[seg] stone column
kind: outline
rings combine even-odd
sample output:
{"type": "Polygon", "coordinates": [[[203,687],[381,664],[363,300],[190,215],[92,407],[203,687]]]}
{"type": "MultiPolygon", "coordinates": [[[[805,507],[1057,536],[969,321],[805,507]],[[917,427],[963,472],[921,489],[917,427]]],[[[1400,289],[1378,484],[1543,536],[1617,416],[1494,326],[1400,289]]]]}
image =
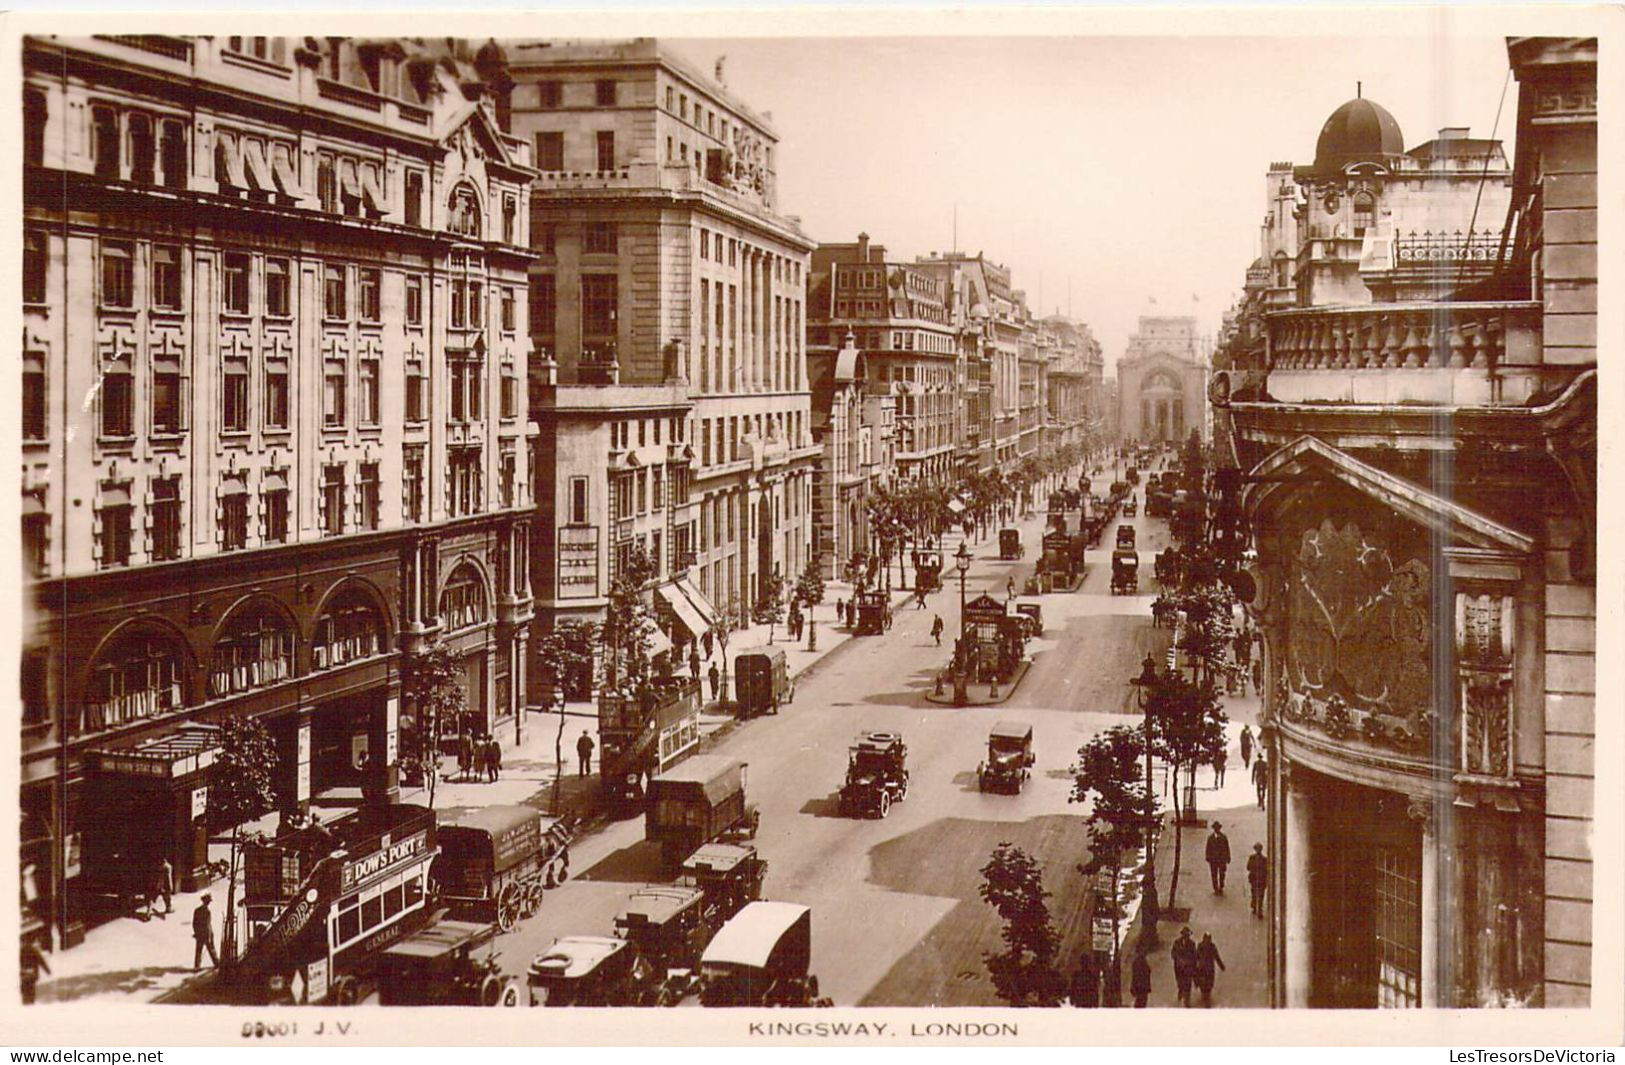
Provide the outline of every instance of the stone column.
{"type": "Polygon", "coordinates": [[[1285,947],[1284,974],[1287,1008],[1308,1008],[1312,978],[1311,919],[1311,896],[1313,872],[1311,834],[1311,808],[1301,780],[1295,780],[1290,762],[1277,767],[1277,800],[1285,804],[1286,849],[1276,887],[1282,900],[1285,947]]]}
{"type": "Polygon", "coordinates": [[[743,341],[741,352],[742,380],[742,390],[748,392],[755,391],[755,343],[754,314],[756,283],[754,268],[754,255],[748,248],[741,246],[741,325],[743,341]]]}
{"type": "Polygon", "coordinates": [[[381,705],[370,722],[368,745],[372,755],[368,768],[368,779],[364,784],[376,797],[376,801],[383,803],[396,803],[400,800],[398,727],[400,694],[398,680],[390,684],[381,705]]]}
{"type": "Polygon", "coordinates": [[[1421,867],[1421,893],[1420,908],[1421,936],[1419,966],[1421,1005],[1425,1008],[1436,1008],[1448,1004],[1447,997],[1441,1000],[1440,983],[1444,967],[1440,964],[1438,924],[1439,920],[1439,885],[1438,840],[1434,825],[1430,799],[1412,798],[1407,812],[1420,829],[1421,867]]]}

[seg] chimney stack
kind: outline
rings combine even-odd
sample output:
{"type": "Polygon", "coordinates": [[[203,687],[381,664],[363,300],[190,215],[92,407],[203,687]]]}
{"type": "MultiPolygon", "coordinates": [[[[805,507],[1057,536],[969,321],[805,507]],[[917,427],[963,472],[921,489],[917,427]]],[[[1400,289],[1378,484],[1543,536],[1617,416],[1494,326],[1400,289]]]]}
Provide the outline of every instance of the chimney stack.
{"type": "Polygon", "coordinates": [[[869,261],[869,235],[865,232],[859,232],[857,244],[857,257],[859,262],[866,263],[869,261]]]}

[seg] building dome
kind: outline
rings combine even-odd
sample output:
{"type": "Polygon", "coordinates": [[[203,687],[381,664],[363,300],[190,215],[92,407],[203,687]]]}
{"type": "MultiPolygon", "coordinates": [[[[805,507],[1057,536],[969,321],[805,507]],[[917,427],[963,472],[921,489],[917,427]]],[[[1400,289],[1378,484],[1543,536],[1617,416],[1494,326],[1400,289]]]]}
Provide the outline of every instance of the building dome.
{"type": "Polygon", "coordinates": [[[1352,162],[1370,159],[1375,160],[1404,153],[1403,135],[1397,122],[1385,108],[1368,99],[1358,97],[1348,101],[1335,110],[1324,124],[1317,140],[1314,168],[1318,171],[1339,171],[1352,162]]]}

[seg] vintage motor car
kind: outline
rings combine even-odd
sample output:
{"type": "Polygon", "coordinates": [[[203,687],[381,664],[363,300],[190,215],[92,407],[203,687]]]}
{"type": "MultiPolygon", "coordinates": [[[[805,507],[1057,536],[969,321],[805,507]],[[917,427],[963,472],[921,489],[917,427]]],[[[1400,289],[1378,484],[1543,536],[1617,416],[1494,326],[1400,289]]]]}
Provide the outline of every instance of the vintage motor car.
{"type": "Polygon", "coordinates": [[[1135,517],[1138,512],[1138,505],[1135,496],[1131,495],[1125,500],[1123,507],[1123,515],[1130,517],[1135,517]]]}
{"type": "Polygon", "coordinates": [[[379,1004],[387,1006],[488,1006],[520,1007],[530,1004],[521,977],[503,977],[494,952],[483,958],[474,957],[476,951],[492,943],[497,931],[490,923],[443,920],[392,945],[380,954],[378,969],[379,1004]]]}
{"type": "Polygon", "coordinates": [[[1110,589],[1111,594],[1130,594],[1138,591],[1138,578],[1139,556],[1134,550],[1118,550],[1113,553],[1112,564],[1112,573],[1110,589]]]}
{"type": "Polygon", "coordinates": [[[673,868],[701,846],[725,836],[753,837],[760,819],[756,807],[746,802],[747,763],[719,755],[700,755],[688,759],[663,775],[650,780],[646,808],[646,839],[659,843],[665,865],[673,868]]]}
{"type": "Polygon", "coordinates": [[[768,863],[759,857],[755,847],[750,844],[709,843],[695,850],[683,863],[679,885],[701,889],[704,893],[708,921],[716,926],[730,918],[747,904],[760,898],[768,863]]]}
{"type": "Polygon", "coordinates": [[[900,733],[872,730],[861,733],[850,749],[847,776],[839,794],[839,807],[843,816],[886,817],[892,804],[906,798],[909,774],[906,767],[907,749],[900,733]]]}
{"type": "Polygon", "coordinates": [[[1005,720],[997,722],[990,728],[987,760],[978,767],[978,786],[981,791],[1009,791],[1019,793],[1030,774],[1035,758],[1032,746],[1032,726],[1025,723],[1005,720]]]}
{"type": "Polygon", "coordinates": [[[1015,603],[1015,613],[1023,619],[1028,637],[1033,638],[1042,635],[1043,630],[1042,607],[1038,602],[1024,602],[1015,603]]]}
{"type": "Polygon", "coordinates": [[[631,943],[637,951],[643,965],[650,969],[649,978],[636,989],[640,1005],[675,1006],[697,986],[700,955],[722,922],[711,915],[703,888],[683,886],[648,886],[631,894],[614,922],[614,935],[631,943]]]}
{"type": "Polygon", "coordinates": [[[811,909],[790,902],[760,901],[749,904],[722,927],[712,939],[701,957],[701,999],[703,1006],[788,1007],[821,1005],[816,977],[809,975],[811,947],[811,909]]]}
{"type": "Polygon", "coordinates": [[[635,1004],[650,970],[642,964],[638,950],[628,940],[606,936],[569,936],[557,940],[532,962],[526,979],[532,1006],[619,1006],[635,1004]]]}
{"type": "Polygon", "coordinates": [[[1116,532],[1116,549],[1133,549],[1136,545],[1136,530],[1132,524],[1123,523],[1118,525],[1116,532]]]}
{"type": "Polygon", "coordinates": [[[890,628],[892,623],[892,613],[890,601],[886,592],[878,589],[861,591],[855,594],[854,598],[857,616],[854,635],[880,635],[890,628]]]}
{"type": "Polygon", "coordinates": [[[795,686],[788,673],[787,658],[784,649],[779,647],[760,647],[741,651],[736,657],[734,667],[736,717],[745,718],[771,713],[776,714],[782,705],[794,701],[795,686]]]}
{"type": "Polygon", "coordinates": [[[1000,560],[1012,560],[1021,558],[1023,554],[1023,548],[1020,530],[1013,528],[1002,528],[999,533],[1000,560]]]}
{"type": "Polygon", "coordinates": [[[439,828],[440,853],[432,867],[432,876],[440,899],[454,919],[493,922],[504,932],[511,931],[520,919],[533,915],[542,902],[543,892],[560,884],[569,876],[569,844],[573,833],[569,822],[547,817],[530,807],[519,805],[499,805],[467,811],[439,828]]]}

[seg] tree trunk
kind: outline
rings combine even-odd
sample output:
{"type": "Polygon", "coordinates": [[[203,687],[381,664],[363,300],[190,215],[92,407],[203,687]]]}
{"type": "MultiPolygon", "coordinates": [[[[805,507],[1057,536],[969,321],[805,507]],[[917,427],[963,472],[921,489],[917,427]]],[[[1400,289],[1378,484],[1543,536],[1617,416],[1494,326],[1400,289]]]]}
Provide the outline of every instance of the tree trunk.
{"type": "Polygon", "coordinates": [[[1120,873],[1120,855],[1115,855],[1112,862],[1112,891],[1111,895],[1112,939],[1111,965],[1107,977],[1107,986],[1102,989],[1102,999],[1108,1007],[1116,1007],[1122,1004],[1120,943],[1120,914],[1118,881],[1120,873]]]}
{"type": "Polygon", "coordinates": [[[566,701],[562,688],[559,693],[558,716],[558,725],[555,738],[555,750],[556,770],[551,807],[553,816],[559,816],[563,777],[565,769],[562,752],[562,739],[566,724],[565,710],[566,701]]]}
{"type": "Polygon", "coordinates": [[[240,851],[241,825],[233,827],[228,866],[228,880],[226,900],[224,909],[225,923],[222,933],[222,953],[228,965],[236,960],[236,924],[235,917],[237,869],[240,851]]]}
{"type": "Polygon", "coordinates": [[[1165,907],[1172,909],[1176,904],[1176,890],[1181,869],[1182,855],[1182,827],[1184,816],[1180,794],[1179,765],[1176,761],[1171,768],[1171,784],[1173,792],[1173,801],[1175,816],[1174,827],[1174,859],[1171,879],[1165,907]]]}

